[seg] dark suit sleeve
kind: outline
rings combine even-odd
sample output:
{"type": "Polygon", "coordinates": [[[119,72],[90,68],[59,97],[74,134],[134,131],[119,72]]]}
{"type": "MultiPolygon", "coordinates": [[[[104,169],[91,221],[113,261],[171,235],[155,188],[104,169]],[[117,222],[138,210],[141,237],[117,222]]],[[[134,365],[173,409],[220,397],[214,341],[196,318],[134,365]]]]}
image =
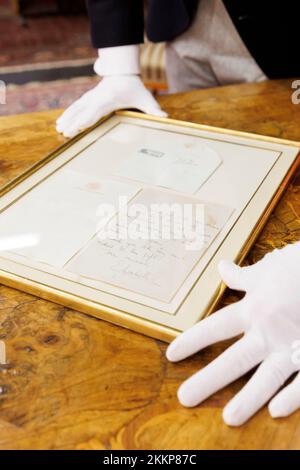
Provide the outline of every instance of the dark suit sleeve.
{"type": "Polygon", "coordinates": [[[97,48],[111,47],[125,45],[138,44],[143,42],[144,30],[144,4],[143,0],[87,0],[87,4],[91,26],[91,33],[93,46],[97,48]]]}
{"type": "Polygon", "coordinates": [[[147,35],[152,42],[171,41],[186,30],[191,24],[197,10],[199,0],[150,0],[148,8],[147,35]]]}
{"type": "Polygon", "coordinates": [[[272,6],[269,2],[258,0],[245,0],[241,1],[233,0],[224,0],[224,3],[240,35],[251,54],[267,76],[272,79],[281,78],[298,77],[300,73],[299,54],[299,31],[300,1],[296,2],[289,0],[272,2],[272,6]]]}

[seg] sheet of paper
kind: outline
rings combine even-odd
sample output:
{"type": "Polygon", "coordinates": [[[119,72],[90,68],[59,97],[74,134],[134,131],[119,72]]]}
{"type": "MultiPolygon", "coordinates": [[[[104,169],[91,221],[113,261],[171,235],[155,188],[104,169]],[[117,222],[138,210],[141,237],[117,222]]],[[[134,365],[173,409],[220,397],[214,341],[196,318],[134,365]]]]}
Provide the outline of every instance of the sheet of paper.
{"type": "Polygon", "coordinates": [[[193,194],[203,185],[221,164],[222,160],[220,156],[215,150],[204,144],[199,142],[188,145],[180,144],[173,147],[162,141],[158,147],[155,143],[145,142],[145,146],[140,148],[132,155],[125,162],[116,173],[117,175],[156,186],[159,186],[177,191],[193,194]]]}
{"type": "MultiPolygon", "coordinates": [[[[225,225],[233,211],[230,207],[206,203],[204,207],[204,245],[200,248],[191,250],[192,238],[174,239],[176,224],[170,217],[169,222],[164,219],[160,225],[153,230],[153,215],[138,217],[129,214],[125,221],[116,217],[111,220],[105,228],[105,234],[99,232],[65,267],[68,271],[80,275],[83,283],[85,278],[108,283],[162,302],[169,303],[182,285],[207,249],[225,225]],[[144,239],[120,238],[120,233],[125,233],[124,228],[132,227],[135,223],[144,239]],[[165,239],[162,234],[166,224],[172,229],[170,239],[165,239]],[[144,223],[146,218],[148,225],[144,223]]],[[[203,206],[201,202],[187,196],[182,196],[166,191],[147,188],[143,190],[131,201],[130,206],[141,207],[151,209],[154,203],[159,204],[177,205],[183,207],[191,206],[195,208],[196,204],[203,206]]],[[[126,298],[126,292],[121,294],[126,298]]]]}
{"type": "Polygon", "coordinates": [[[136,194],[139,189],[136,185],[113,180],[97,179],[83,173],[66,170],[62,170],[58,173],[53,175],[22,198],[21,203],[17,202],[6,211],[0,214],[0,238],[22,236],[28,234],[37,235],[39,241],[35,245],[10,251],[37,261],[45,263],[55,267],[62,267],[96,233],[101,222],[101,216],[98,210],[101,204],[110,204],[117,209],[119,196],[122,195],[130,199],[136,194]]]}

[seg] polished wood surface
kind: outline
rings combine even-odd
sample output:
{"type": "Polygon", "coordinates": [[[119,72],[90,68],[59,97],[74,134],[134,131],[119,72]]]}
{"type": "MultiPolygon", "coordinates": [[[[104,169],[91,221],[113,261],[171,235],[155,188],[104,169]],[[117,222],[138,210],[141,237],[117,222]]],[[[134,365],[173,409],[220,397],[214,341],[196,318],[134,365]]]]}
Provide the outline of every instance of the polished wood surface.
{"type": "MultiPolygon", "coordinates": [[[[300,449],[300,411],[288,419],[272,420],[265,408],[244,426],[238,429],[228,428],[222,421],[222,409],[226,403],[240,388],[249,376],[240,380],[215,395],[196,409],[183,409],[176,400],[176,391],[181,382],[220,353],[230,342],[217,345],[180,364],[169,364],[164,357],[166,345],[160,342],[9,288],[0,285],[0,338],[6,342],[8,364],[0,367],[0,449],[257,449],[300,449]]],[[[291,81],[276,81],[261,84],[234,86],[163,97],[160,102],[173,118],[300,141],[300,107],[291,103],[291,81]]],[[[55,132],[54,123],[59,111],[0,118],[0,184],[8,182],[65,140],[55,132]]],[[[246,261],[252,263],[268,251],[300,238],[300,173],[299,171],[246,261]]],[[[224,303],[235,301],[238,296],[229,290],[224,297],[224,303]]]]}

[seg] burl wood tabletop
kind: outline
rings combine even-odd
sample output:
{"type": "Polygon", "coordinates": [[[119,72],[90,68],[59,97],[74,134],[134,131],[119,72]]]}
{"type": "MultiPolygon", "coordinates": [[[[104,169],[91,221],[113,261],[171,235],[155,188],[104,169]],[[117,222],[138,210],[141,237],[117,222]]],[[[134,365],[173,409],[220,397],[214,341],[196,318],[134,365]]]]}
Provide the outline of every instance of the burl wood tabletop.
{"type": "MultiPolygon", "coordinates": [[[[288,419],[272,420],[265,408],[243,427],[236,429],[229,428],[222,422],[222,407],[242,387],[249,375],[216,394],[196,409],[185,409],[177,402],[176,391],[180,383],[190,375],[207,364],[231,343],[227,342],[209,348],[192,358],[176,365],[168,363],[165,358],[166,345],[160,342],[60,306],[0,285],[0,338],[6,342],[8,364],[0,367],[0,449],[283,449],[300,449],[300,411],[288,419]]],[[[275,81],[252,85],[240,85],[163,97],[160,102],[173,118],[300,141],[300,107],[291,103],[291,81],[275,81]]],[[[7,182],[65,140],[55,132],[54,123],[59,110],[34,114],[0,118],[0,184],[7,182]]],[[[300,239],[300,172],[298,172],[248,257],[247,262],[252,263],[273,248],[300,239]]],[[[227,303],[237,300],[236,292],[227,291],[223,302],[227,303]]]]}

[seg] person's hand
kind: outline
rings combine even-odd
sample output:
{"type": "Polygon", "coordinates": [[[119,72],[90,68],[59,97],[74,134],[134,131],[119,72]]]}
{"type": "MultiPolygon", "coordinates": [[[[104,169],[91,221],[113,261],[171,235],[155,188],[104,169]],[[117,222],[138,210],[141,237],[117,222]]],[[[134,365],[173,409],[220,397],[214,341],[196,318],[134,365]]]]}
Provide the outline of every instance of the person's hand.
{"type": "Polygon", "coordinates": [[[230,288],[245,291],[246,295],[241,301],[226,307],[200,322],[174,340],[167,349],[167,358],[173,362],[180,361],[212,344],[244,333],[243,337],[236,342],[221,355],[202,370],[198,372],[182,384],[178,391],[178,399],[185,407],[193,407],[260,364],[253,376],[240,392],[228,403],[223,412],[223,417],[226,424],[233,426],[242,425],[275,395],[269,404],[269,412],[273,418],[288,416],[300,407],[300,374],[288,385],[277,393],[284,383],[296,372],[300,371],[300,242],[266,255],[260,262],[248,267],[241,268],[233,263],[224,261],[218,266],[222,279],[230,288]]]}
{"type": "Polygon", "coordinates": [[[65,137],[73,137],[80,132],[93,125],[104,116],[116,110],[130,108],[134,108],[148,114],[163,117],[168,116],[162,110],[152,95],[145,87],[140,77],[136,75],[117,75],[113,76],[105,76],[96,87],[86,93],[77,101],[70,106],[57,121],[57,131],[64,134],[65,137]]]}
{"type": "Polygon", "coordinates": [[[95,71],[99,76],[103,77],[100,83],[93,89],[87,92],[67,109],[57,121],[56,127],[58,132],[64,134],[65,137],[73,137],[82,131],[93,125],[104,116],[119,109],[134,108],[146,113],[161,117],[167,117],[166,113],[162,111],[159,105],[152,95],[145,87],[140,77],[140,50],[138,45],[131,45],[127,46],[123,46],[104,48],[99,50],[99,57],[96,62],[94,67],[95,71]]]}

